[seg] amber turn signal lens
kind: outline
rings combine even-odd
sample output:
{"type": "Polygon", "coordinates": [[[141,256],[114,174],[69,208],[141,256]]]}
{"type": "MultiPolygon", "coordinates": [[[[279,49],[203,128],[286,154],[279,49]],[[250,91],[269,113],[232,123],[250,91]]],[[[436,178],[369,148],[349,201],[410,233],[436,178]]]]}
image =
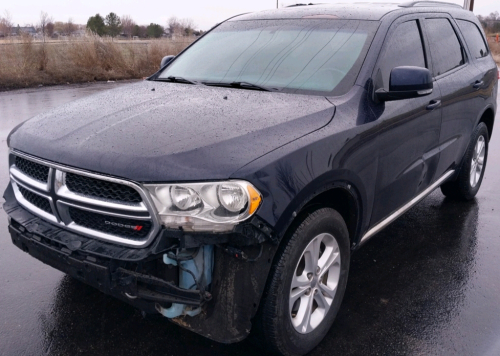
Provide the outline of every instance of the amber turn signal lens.
{"type": "Polygon", "coordinates": [[[257,209],[260,205],[262,199],[260,195],[252,186],[248,185],[247,188],[250,197],[249,206],[249,214],[252,215],[257,209]]]}

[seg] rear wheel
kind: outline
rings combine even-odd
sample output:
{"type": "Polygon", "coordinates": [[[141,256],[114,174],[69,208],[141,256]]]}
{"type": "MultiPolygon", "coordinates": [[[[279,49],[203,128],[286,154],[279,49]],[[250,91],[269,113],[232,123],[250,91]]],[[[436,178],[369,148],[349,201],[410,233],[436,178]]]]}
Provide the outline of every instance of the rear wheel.
{"type": "Polygon", "coordinates": [[[455,181],[448,182],[442,185],[441,189],[444,195],[451,198],[463,200],[470,200],[475,197],[481,185],[486,165],[488,153],[488,143],[489,141],[488,130],[485,124],[481,122],[476,128],[473,134],[468,148],[465,154],[461,169],[457,178],[455,181]]]}
{"type": "Polygon", "coordinates": [[[260,312],[261,331],[268,347],[283,355],[302,355],[310,351],[319,344],[330,328],[340,307],[346,286],[350,260],[349,239],[346,225],[339,213],[329,208],[322,208],[308,214],[300,223],[284,246],[278,252],[275,264],[272,270],[266,296],[260,312]]]}

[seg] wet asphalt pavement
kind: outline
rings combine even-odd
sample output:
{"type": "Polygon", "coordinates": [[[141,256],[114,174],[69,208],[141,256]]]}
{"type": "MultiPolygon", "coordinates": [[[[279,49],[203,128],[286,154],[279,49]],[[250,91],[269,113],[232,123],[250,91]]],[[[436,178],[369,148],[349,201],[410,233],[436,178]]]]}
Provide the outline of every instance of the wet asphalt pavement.
{"type": "MultiPolygon", "coordinates": [[[[450,202],[437,190],[372,240],[352,257],[350,278],[343,304],[333,328],[312,355],[473,355],[500,356],[500,193],[500,129],[496,127],[491,144],[485,179],[476,200],[469,203],[450,202]]],[[[233,345],[218,344],[174,325],[161,318],[144,318],[133,308],[75,280],[29,256],[11,244],[5,213],[0,211],[0,355],[243,355],[263,355],[248,341],[233,345]]],[[[75,99],[122,84],[118,83],[104,83],[25,90],[0,93],[0,164],[0,185],[2,192],[8,181],[6,136],[19,123],[41,112],[75,99]]]]}

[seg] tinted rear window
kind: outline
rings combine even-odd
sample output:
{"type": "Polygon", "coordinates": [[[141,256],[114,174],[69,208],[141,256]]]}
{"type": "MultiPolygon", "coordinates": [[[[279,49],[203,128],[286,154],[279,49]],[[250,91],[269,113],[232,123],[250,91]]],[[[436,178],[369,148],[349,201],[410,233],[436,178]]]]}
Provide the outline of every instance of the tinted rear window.
{"type": "Polygon", "coordinates": [[[474,23],[464,20],[457,20],[460,29],[466,41],[468,47],[471,53],[474,58],[480,58],[488,56],[488,49],[486,44],[484,38],[479,29],[474,23]]]}
{"type": "Polygon", "coordinates": [[[433,75],[436,76],[443,74],[463,64],[464,64],[462,48],[455,32],[449,20],[442,18],[436,19],[426,19],[426,28],[429,40],[430,49],[433,65],[433,75]]]}

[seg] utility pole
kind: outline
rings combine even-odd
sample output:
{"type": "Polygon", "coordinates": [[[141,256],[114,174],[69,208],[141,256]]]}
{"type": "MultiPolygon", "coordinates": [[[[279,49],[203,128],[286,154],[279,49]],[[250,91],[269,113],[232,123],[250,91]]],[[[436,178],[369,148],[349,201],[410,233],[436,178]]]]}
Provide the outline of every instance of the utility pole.
{"type": "Polygon", "coordinates": [[[280,0],[277,0],[276,3],[276,7],[278,10],[278,1],[280,0]]]}
{"type": "Polygon", "coordinates": [[[473,11],[474,5],[474,0],[464,0],[464,9],[471,11],[473,11]]]}

